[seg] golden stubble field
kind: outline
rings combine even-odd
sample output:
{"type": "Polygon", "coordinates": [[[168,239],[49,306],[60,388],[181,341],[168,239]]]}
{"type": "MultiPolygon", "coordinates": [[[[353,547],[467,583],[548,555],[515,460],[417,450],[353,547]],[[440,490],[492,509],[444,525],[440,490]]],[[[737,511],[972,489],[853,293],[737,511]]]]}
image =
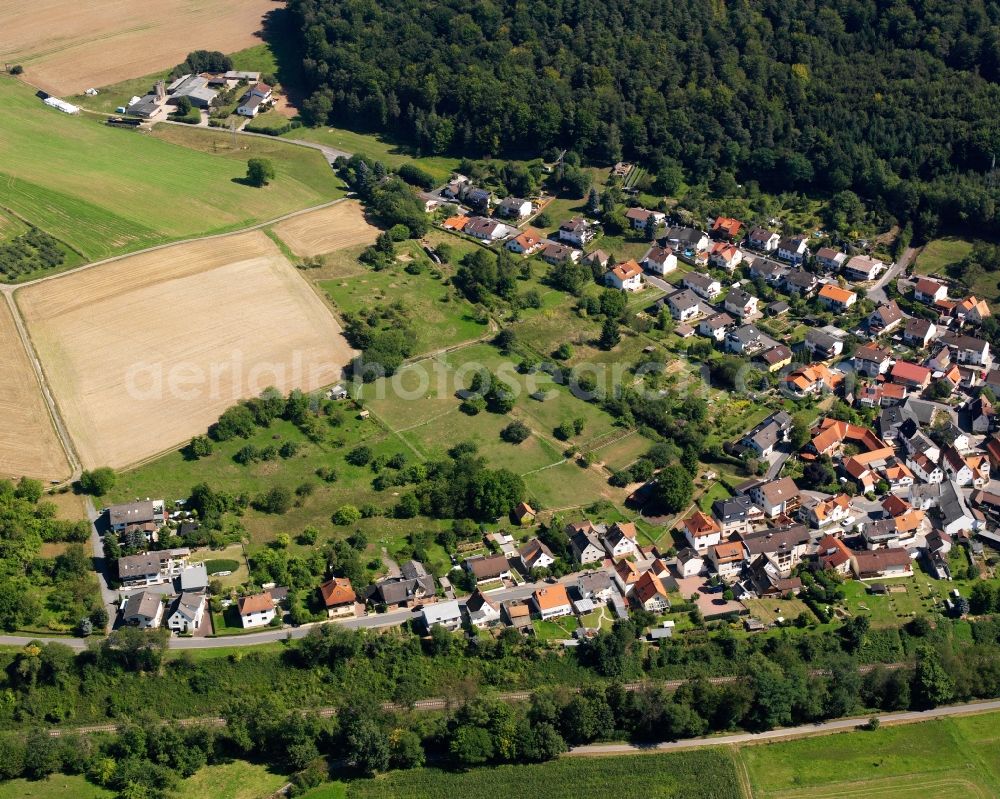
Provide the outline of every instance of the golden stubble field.
{"type": "Polygon", "coordinates": [[[163,0],[154,3],[143,0],[35,0],[26,4],[23,0],[0,0],[0,62],[23,64],[27,81],[55,94],[76,95],[91,87],[100,87],[163,70],[182,62],[189,52],[200,49],[232,52],[258,44],[263,15],[279,6],[272,0],[163,0]]]}
{"type": "Polygon", "coordinates": [[[284,392],[298,387],[309,392],[334,382],[354,354],[324,302],[264,233],[257,231],[177,245],[123,259],[27,287],[15,295],[57,403],[84,467],[131,465],[201,434],[227,407],[272,385],[284,392]]]}
{"type": "Polygon", "coordinates": [[[0,427],[0,475],[14,477],[26,476],[51,480],[69,477],[70,468],[43,400],[36,377],[17,331],[6,299],[0,296],[0,418],[4,419],[0,427]]]}
{"type": "Polygon", "coordinates": [[[274,226],[273,230],[299,258],[326,254],[349,247],[374,243],[380,230],[366,222],[361,204],[353,200],[346,200],[331,206],[283,221],[274,226]]]}

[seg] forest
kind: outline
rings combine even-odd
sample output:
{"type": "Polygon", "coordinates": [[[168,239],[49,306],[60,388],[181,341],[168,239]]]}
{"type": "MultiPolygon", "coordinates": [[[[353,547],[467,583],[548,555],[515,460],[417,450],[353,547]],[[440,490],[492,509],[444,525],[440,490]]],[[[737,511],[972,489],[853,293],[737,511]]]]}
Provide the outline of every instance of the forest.
{"type": "Polygon", "coordinates": [[[912,223],[925,236],[944,226],[970,226],[997,221],[997,189],[991,175],[1000,134],[992,110],[1000,99],[1000,3],[992,0],[905,2],[901,0],[739,0],[724,4],[703,0],[570,0],[460,3],[452,0],[291,0],[308,97],[302,108],[307,121],[388,133],[428,153],[451,153],[482,157],[549,154],[566,147],[599,164],[633,158],[673,184],[680,166],[688,181],[726,194],[741,181],[757,181],[764,189],[841,191],[850,188],[872,203],[875,210],[912,223]]]}

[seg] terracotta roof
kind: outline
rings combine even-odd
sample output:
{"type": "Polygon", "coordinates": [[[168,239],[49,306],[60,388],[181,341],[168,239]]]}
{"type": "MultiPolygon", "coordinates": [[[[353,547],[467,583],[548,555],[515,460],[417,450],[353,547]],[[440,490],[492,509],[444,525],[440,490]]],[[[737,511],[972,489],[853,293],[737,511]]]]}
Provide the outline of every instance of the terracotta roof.
{"type": "Polygon", "coordinates": [[[537,589],[533,594],[534,601],[540,611],[550,610],[559,607],[569,605],[569,598],[565,586],[560,583],[537,589]]]}
{"type": "Polygon", "coordinates": [[[633,594],[639,602],[643,604],[658,595],[666,599],[667,593],[660,579],[651,571],[647,571],[640,576],[633,589],[633,594]]]}
{"type": "Polygon", "coordinates": [[[850,560],[850,551],[840,539],[830,535],[825,535],[818,543],[818,554],[819,562],[826,568],[835,568],[846,563],[850,560]]]}
{"type": "Polygon", "coordinates": [[[833,284],[828,283],[823,285],[819,292],[819,297],[844,305],[856,298],[856,294],[833,284]]]}
{"type": "Polygon", "coordinates": [[[615,564],[615,571],[621,579],[626,585],[634,583],[639,577],[639,572],[635,564],[630,561],[622,559],[615,564]]]}
{"type": "Polygon", "coordinates": [[[928,381],[931,375],[931,371],[925,367],[906,361],[897,361],[892,368],[889,375],[895,380],[899,380],[916,384],[921,385],[928,381]]]}
{"type": "Polygon", "coordinates": [[[899,516],[911,509],[911,505],[900,497],[891,494],[881,503],[882,507],[889,515],[894,517],[899,516]]]}
{"type": "Polygon", "coordinates": [[[460,215],[447,218],[443,223],[443,227],[459,231],[462,231],[469,222],[469,217],[460,215]]]}
{"type": "Polygon", "coordinates": [[[634,259],[618,264],[610,270],[619,280],[624,281],[635,277],[642,274],[642,269],[634,259]]]}
{"type": "Polygon", "coordinates": [[[921,277],[916,281],[915,290],[923,294],[934,295],[945,285],[930,279],[921,277]]]}
{"type": "Polygon", "coordinates": [[[715,220],[712,229],[714,231],[721,231],[730,236],[736,236],[739,232],[743,225],[739,220],[732,218],[724,217],[720,217],[715,220]]]}
{"type": "Polygon", "coordinates": [[[725,563],[738,561],[743,559],[743,548],[741,543],[736,540],[731,542],[724,542],[712,547],[715,562],[725,563]]]}
{"type": "Polygon", "coordinates": [[[542,234],[536,230],[528,228],[513,240],[524,249],[531,249],[541,243],[542,239],[542,234]]]}
{"type": "Polygon", "coordinates": [[[692,515],[684,519],[682,523],[691,536],[695,538],[707,536],[721,532],[721,529],[715,520],[701,511],[697,509],[692,515]]]}
{"type": "Polygon", "coordinates": [[[345,578],[334,578],[320,585],[320,592],[325,605],[328,608],[356,602],[356,595],[349,580],[345,578]]]}
{"type": "Polygon", "coordinates": [[[272,595],[268,592],[239,598],[238,603],[238,608],[240,616],[256,613],[265,612],[273,609],[274,605],[272,595]]]}

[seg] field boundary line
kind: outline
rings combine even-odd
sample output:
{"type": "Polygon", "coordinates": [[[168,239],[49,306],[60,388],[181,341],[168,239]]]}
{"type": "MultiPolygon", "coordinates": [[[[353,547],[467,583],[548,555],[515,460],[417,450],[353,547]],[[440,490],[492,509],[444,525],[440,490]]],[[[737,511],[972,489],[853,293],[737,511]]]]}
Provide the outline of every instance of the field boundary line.
{"type": "Polygon", "coordinates": [[[75,444],[69,433],[53,395],[33,342],[21,315],[14,296],[12,292],[4,292],[6,303],[9,309],[22,346],[29,361],[47,410],[48,415],[67,460],[70,473],[65,483],[77,480],[82,470],[82,463],[75,448],[75,444]]]}
{"type": "Polygon", "coordinates": [[[730,751],[733,762],[740,791],[744,799],[755,799],[751,780],[746,762],[742,757],[740,747],[734,744],[730,747],[730,751]]]}

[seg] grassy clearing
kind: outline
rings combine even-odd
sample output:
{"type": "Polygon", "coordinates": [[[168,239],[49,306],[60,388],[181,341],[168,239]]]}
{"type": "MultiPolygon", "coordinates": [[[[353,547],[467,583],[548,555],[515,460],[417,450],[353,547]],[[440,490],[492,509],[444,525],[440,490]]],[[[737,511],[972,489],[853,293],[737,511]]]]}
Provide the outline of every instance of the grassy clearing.
{"type": "Polygon", "coordinates": [[[766,599],[749,600],[747,603],[750,614],[767,624],[772,624],[780,617],[787,621],[791,621],[803,614],[811,621],[815,621],[815,617],[802,600],[793,598],[791,599],[766,599]]]}
{"type": "Polygon", "coordinates": [[[213,157],[211,153],[173,145],[171,139],[186,140],[199,132],[182,126],[162,126],[182,132],[152,136],[132,131],[112,129],[90,115],[68,116],[43,105],[25,86],[9,78],[0,79],[0,104],[5,108],[0,127],[0,203],[92,259],[186,237],[235,229],[340,196],[339,183],[319,153],[264,140],[279,175],[273,184],[262,190],[241,184],[249,151],[227,157],[213,157]]]}
{"type": "Polygon", "coordinates": [[[0,782],[0,799],[112,799],[116,794],[90,783],[82,776],[56,774],[47,779],[37,781],[21,779],[0,782]]]}
{"type": "Polygon", "coordinates": [[[421,354],[478,338],[488,333],[488,328],[476,321],[473,307],[453,289],[444,284],[444,280],[453,273],[453,269],[446,267],[438,271],[423,252],[418,242],[409,241],[399,248],[404,260],[399,260],[390,268],[377,272],[367,269],[358,274],[331,280],[323,280],[318,283],[342,313],[359,313],[397,301],[402,302],[413,320],[416,337],[415,354],[421,354]],[[418,274],[411,274],[405,270],[418,264],[422,271],[418,274]]]}
{"type": "Polygon", "coordinates": [[[854,732],[744,748],[741,752],[758,799],[789,799],[801,797],[832,799],[845,796],[928,797],[936,798],[996,796],[1000,786],[1000,776],[982,756],[994,751],[995,739],[987,734],[970,743],[966,736],[983,733],[987,717],[995,728],[998,717],[994,714],[973,719],[939,720],[913,725],[882,728],[874,732],[854,732]]]}
{"type": "Polygon", "coordinates": [[[198,797],[212,797],[212,799],[266,799],[288,782],[285,776],[271,772],[264,766],[243,761],[234,762],[205,767],[189,778],[182,781],[178,791],[179,796],[198,797]]]}
{"type": "Polygon", "coordinates": [[[299,139],[319,143],[354,154],[361,154],[382,162],[391,168],[395,168],[405,163],[412,162],[431,174],[439,182],[444,183],[459,164],[459,159],[433,156],[414,157],[406,146],[393,142],[381,134],[364,134],[344,129],[324,127],[312,128],[303,128],[294,129],[283,135],[284,138],[299,139]]]}
{"type": "Polygon", "coordinates": [[[394,772],[374,779],[351,782],[346,795],[352,799],[377,799],[406,796],[410,799],[450,799],[454,797],[475,797],[479,799],[507,799],[515,794],[540,799],[575,799],[580,796],[654,797],[659,799],[738,799],[740,795],[734,764],[728,752],[720,749],[620,758],[565,759],[538,765],[516,766],[476,769],[463,773],[453,773],[430,769],[394,772]]]}
{"type": "Polygon", "coordinates": [[[964,259],[971,251],[974,243],[970,240],[954,237],[947,237],[929,242],[920,253],[916,261],[915,270],[922,274],[942,274],[950,264],[956,263],[964,259]]]}

